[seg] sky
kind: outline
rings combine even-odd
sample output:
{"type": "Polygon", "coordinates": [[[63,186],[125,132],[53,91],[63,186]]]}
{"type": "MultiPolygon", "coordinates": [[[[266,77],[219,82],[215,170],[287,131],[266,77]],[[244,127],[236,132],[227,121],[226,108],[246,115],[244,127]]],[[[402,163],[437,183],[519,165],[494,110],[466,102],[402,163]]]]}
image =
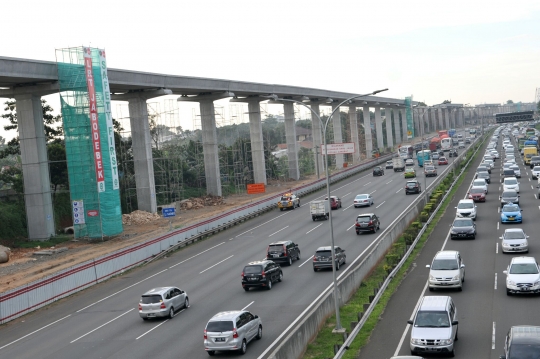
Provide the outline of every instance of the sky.
{"type": "MultiPolygon", "coordinates": [[[[380,96],[398,98],[413,95],[414,100],[433,105],[446,100],[463,104],[504,103],[508,100],[534,102],[536,88],[540,86],[540,1],[518,0],[512,2],[496,0],[440,1],[429,0],[391,1],[386,0],[281,1],[155,0],[151,1],[97,0],[86,2],[67,0],[26,0],[9,2],[9,12],[12,16],[2,16],[4,41],[0,56],[55,61],[55,49],[82,45],[107,49],[108,67],[167,74],[289,85],[355,93],[365,93],[384,88],[390,89],[380,96]]],[[[56,108],[59,96],[54,94],[47,99],[56,108]]]]}

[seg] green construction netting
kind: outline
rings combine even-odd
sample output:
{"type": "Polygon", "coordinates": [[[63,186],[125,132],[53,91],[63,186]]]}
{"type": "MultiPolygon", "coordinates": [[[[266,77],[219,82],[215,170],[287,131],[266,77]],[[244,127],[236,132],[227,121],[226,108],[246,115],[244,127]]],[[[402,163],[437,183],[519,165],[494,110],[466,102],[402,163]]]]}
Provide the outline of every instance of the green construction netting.
{"type": "Polygon", "coordinates": [[[412,110],[412,101],[413,97],[411,96],[405,98],[406,113],[407,131],[408,137],[409,139],[414,138],[415,135],[414,130],[414,126],[412,110]]]}
{"type": "Polygon", "coordinates": [[[110,129],[105,111],[105,97],[100,64],[100,49],[91,49],[92,65],[96,96],[100,139],[105,181],[105,190],[98,193],[98,182],[96,178],[91,126],[89,114],[89,95],[84,68],[83,47],[57,50],[57,63],[68,170],[70,193],[72,201],[83,201],[84,207],[82,224],[78,224],[74,221],[75,238],[84,237],[97,238],[119,234],[123,231],[119,189],[117,184],[119,179],[111,174],[116,170],[115,162],[114,143],[111,147],[107,133],[110,129]]]}

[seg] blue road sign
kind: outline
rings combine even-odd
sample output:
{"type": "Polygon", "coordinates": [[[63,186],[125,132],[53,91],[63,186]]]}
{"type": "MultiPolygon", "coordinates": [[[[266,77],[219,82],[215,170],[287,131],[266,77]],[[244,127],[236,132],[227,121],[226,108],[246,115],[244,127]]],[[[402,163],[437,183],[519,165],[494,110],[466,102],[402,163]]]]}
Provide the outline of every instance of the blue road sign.
{"type": "Polygon", "coordinates": [[[173,217],[177,216],[176,215],[174,206],[173,208],[164,208],[162,209],[162,213],[164,218],[173,217]]]}

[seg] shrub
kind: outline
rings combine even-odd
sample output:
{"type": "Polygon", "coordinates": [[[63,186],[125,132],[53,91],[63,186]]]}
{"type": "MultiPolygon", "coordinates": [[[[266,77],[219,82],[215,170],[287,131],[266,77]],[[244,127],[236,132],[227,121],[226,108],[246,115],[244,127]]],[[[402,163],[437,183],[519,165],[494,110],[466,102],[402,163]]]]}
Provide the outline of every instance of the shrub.
{"type": "Polygon", "coordinates": [[[413,222],[411,225],[412,228],[415,228],[419,230],[422,228],[422,223],[420,222],[413,222]]]}
{"type": "Polygon", "coordinates": [[[425,211],[423,211],[420,213],[419,220],[423,222],[427,222],[429,218],[429,213],[425,211]]]}
{"type": "Polygon", "coordinates": [[[433,206],[431,204],[427,204],[424,208],[424,212],[425,211],[429,213],[431,213],[433,209],[433,206]]]}

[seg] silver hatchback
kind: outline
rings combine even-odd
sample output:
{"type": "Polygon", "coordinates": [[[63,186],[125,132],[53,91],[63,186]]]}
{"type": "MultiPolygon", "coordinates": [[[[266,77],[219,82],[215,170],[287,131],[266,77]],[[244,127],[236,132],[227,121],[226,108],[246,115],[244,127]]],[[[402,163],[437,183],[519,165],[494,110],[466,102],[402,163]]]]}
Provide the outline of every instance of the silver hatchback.
{"type": "Polygon", "coordinates": [[[214,355],[216,351],[237,351],[241,354],[245,354],[247,350],[247,345],[252,339],[262,339],[262,321],[258,316],[246,311],[226,311],[215,314],[207,324],[204,331],[204,347],[206,351],[210,356],[214,355]]]}
{"type": "Polygon", "coordinates": [[[174,316],[175,312],[182,308],[189,308],[189,299],[186,292],[175,287],[159,287],[150,290],[143,294],[141,297],[138,308],[140,317],[144,320],[151,318],[162,317],[168,317],[172,319],[174,316]]]}

